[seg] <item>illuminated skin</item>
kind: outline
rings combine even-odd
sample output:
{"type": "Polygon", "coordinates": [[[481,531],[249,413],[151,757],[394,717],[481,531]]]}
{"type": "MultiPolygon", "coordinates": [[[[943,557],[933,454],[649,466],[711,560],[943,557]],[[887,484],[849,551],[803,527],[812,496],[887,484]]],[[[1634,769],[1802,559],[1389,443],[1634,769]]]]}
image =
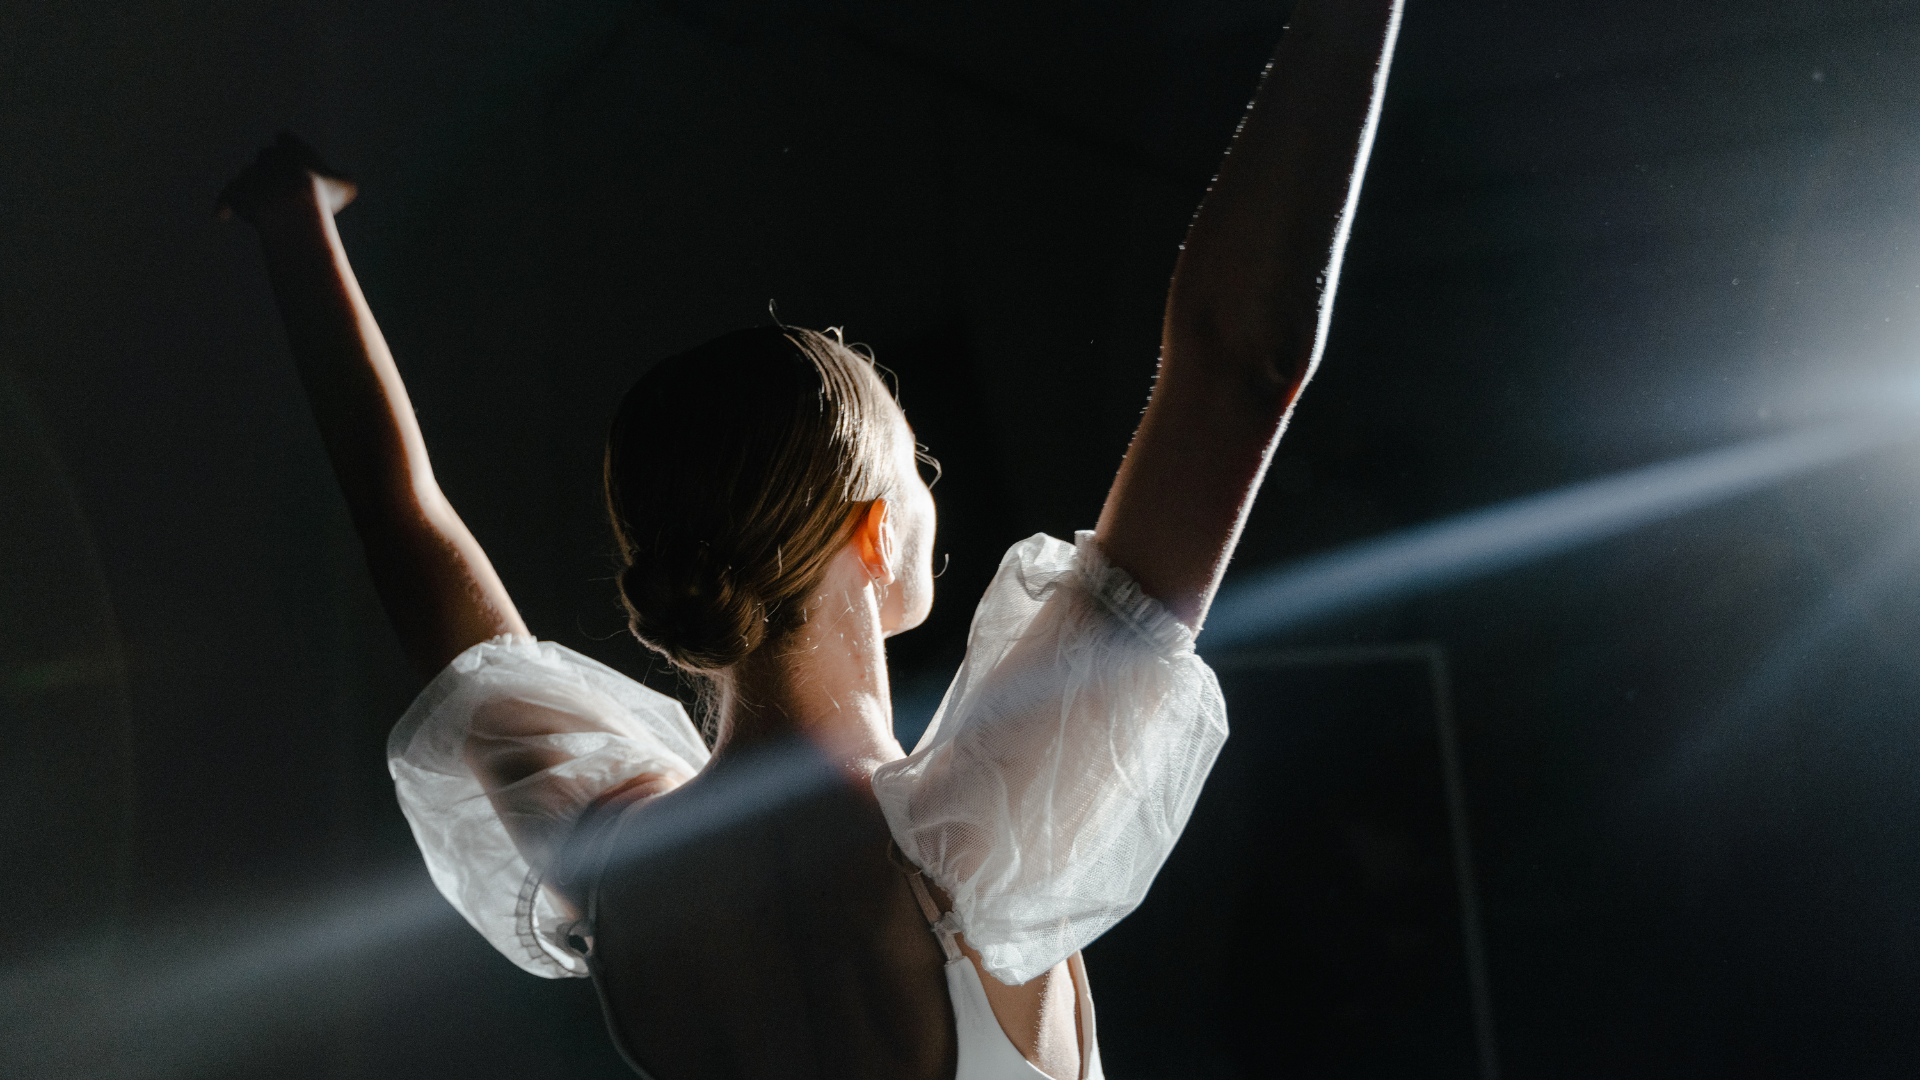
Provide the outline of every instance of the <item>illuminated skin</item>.
{"type": "Polygon", "coordinates": [[[720,756],[760,740],[804,733],[847,770],[861,776],[905,754],[894,735],[883,639],[921,625],[931,608],[933,589],[932,558],[935,514],[932,496],[916,465],[912,433],[897,406],[892,411],[895,475],[889,497],[877,500],[861,515],[850,539],[830,563],[824,581],[808,601],[807,615],[799,630],[740,662],[722,680],[715,754],[720,756]]]}
{"type": "MultiPolygon", "coordinates": [[[[1267,77],[1187,237],[1167,300],[1159,377],[1099,518],[1095,535],[1110,559],[1191,628],[1200,628],[1287,417],[1321,356],[1342,254],[1399,21],[1399,0],[1301,0],[1267,77]]],[[[221,204],[257,226],[298,368],[389,617],[411,662],[425,680],[473,644],[526,627],[483,551],[440,492],[393,359],[352,274],[332,216],[354,198],[352,185],[329,178],[307,148],[285,139],[229,185],[221,204]]],[[[715,761],[764,740],[804,734],[856,779],[905,754],[893,734],[884,639],[923,622],[932,599],[933,502],[916,468],[906,419],[895,416],[897,479],[890,497],[868,507],[813,597],[801,631],[761,648],[721,677],[715,761]]],[[[1027,1059],[1053,1077],[1077,1077],[1081,1064],[1072,986],[1064,963],[1030,983],[1012,988],[983,977],[996,1018],[1027,1059]]],[[[664,795],[698,778],[647,776],[622,789],[621,798],[636,801],[664,795]]],[[[491,790],[518,777],[506,773],[481,777],[491,790]]]]}

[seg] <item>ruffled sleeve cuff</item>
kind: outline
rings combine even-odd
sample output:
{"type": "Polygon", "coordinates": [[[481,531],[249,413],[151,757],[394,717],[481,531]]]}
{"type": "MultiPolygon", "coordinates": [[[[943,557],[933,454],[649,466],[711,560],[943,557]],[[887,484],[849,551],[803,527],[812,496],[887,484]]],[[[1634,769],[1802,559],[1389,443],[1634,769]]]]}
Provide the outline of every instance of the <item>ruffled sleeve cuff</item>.
{"type": "Polygon", "coordinates": [[[507,634],[467,649],[429,683],[395,727],[387,747],[396,794],[439,892],[497,949],[524,970],[546,977],[584,977],[588,969],[565,939],[571,920],[541,885],[548,860],[592,798],[642,773],[693,775],[707,760],[707,750],[679,703],[561,645],[507,634]],[[488,794],[469,763],[469,742],[476,734],[497,751],[530,751],[553,764],[488,794]]]}
{"type": "Polygon", "coordinates": [[[1115,620],[1137,634],[1148,650],[1167,657],[1174,657],[1195,651],[1194,633],[1157,599],[1146,594],[1127,571],[1111,565],[1091,530],[1080,530],[1075,533],[1075,549],[1081,586],[1109,612],[1115,620]]]}
{"type": "Polygon", "coordinates": [[[953,897],[955,919],[991,974],[1008,985],[1028,981],[1085,946],[1137,906],[1183,828],[1227,733],[1224,704],[1212,672],[1194,652],[1192,633],[1122,570],[1111,565],[1088,532],[1071,545],[1041,534],[1011,548],[975,614],[966,656],[930,727],[912,755],[878,769],[872,782],[895,839],[906,854],[953,897]]]}

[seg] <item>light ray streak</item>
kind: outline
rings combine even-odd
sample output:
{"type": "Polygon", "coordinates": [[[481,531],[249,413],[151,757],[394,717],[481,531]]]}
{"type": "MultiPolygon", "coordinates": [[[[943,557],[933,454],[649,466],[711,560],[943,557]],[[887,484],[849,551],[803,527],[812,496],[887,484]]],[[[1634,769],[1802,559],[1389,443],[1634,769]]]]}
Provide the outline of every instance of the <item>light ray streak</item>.
{"type": "Polygon", "coordinates": [[[349,888],[290,904],[219,903],[215,910],[172,921],[121,941],[90,939],[0,972],[0,1076],[90,1075],[158,1079],[209,1075],[300,1029],[311,1039],[315,1028],[360,1006],[342,996],[341,969],[402,947],[438,927],[457,924],[457,918],[416,866],[349,888]]]}
{"type": "MultiPolygon", "coordinates": [[[[459,920],[418,867],[409,867],[350,888],[288,904],[235,903],[153,928],[119,946],[93,939],[0,970],[0,1076],[86,1075],[161,1080],[208,1075],[265,1050],[323,1038],[326,1025],[370,1004],[353,1000],[354,988],[376,987],[382,997],[405,993],[392,975],[369,983],[364,967],[436,930],[457,927],[459,920]]],[[[726,767],[652,809],[643,828],[622,830],[612,859],[642,862],[688,848],[753,818],[774,817],[846,780],[811,744],[797,742],[745,753],[726,767]]]]}
{"type": "Polygon", "coordinates": [[[646,816],[644,828],[621,830],[617,846],[607,854],[609,862],[636,863],[665,855],[701,842],[756,817],[771,817],[812,797],[846,784],[848,778],[833,766],[817,747],[803,740],[795,739],[744,752],[721,768],[710,766],[700,777],[679,790],[643,806],[646,816]]]}
{"type": "Polygon", "coordinates": [[[1838,423],[1726,447],[1506,502],[1339,549],[1228,584],[1214,605],[1201,639],[1209,652],[1246,644],[1318,619],[1374,603],[1520,565],[1764,487],[1795,475],[1842,461],[1912,436],[1914,424],[1881,419],[1838,423]]]}
{"type": "Polygon", "coordinates": [[[1786,718],[1764,711],[1790,694],[1803,675],[1831,656],[1827,650],[1920,560],[1920,520],[1908,521],[1844,578],[1817,610],[1774,643],[1722,705],[1674,751],[1658,774],[1666,785],[1693,781],[1707,768],[1726,768],[1734,751],[1753,745],[1781,728],[1786,718]]]}

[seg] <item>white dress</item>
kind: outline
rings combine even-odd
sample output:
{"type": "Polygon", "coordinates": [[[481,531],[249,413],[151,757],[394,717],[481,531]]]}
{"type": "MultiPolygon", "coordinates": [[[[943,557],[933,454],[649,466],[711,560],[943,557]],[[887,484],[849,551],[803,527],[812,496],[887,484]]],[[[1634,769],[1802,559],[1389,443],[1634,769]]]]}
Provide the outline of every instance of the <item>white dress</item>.
{"type": "MultiPolygon", "coordinates": [[[[1227,733],[1224,703],[1212,672],[1194,652],[1192,634],[1103,555],[1084,531],[1074,546],[1040,534],[1010,548],[976,612],[964,661],[932,722],[911,755],[878,768],[871,783],[901,851],[953,898],[952,924],[980,954],[987,972],[1010,986],[1029,981],[1072,956],[1136,907],[1180,834],[1227,733]]],[[[568,945],[568,921],[540,887],[542,873],[580,812],[597,794],[644,772],[691,776],[707,763],[708,751],[678,703],[558,644],[505,635],[467,650],[430,683],[394,729],[387,752],[399,799],[439,891],[502,953],[526,970],[547,977],[586,976],[587,962],[568,945]],[[558,763],[488,796],[473,769],[485,755],[531,751],[558,763]]]]}

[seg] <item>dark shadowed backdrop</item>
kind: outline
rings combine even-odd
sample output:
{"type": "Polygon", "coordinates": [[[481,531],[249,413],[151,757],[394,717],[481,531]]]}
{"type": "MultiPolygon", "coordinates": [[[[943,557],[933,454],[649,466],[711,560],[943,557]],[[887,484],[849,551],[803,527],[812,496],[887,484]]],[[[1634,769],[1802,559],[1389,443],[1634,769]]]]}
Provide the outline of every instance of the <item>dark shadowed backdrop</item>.
{"type": "MultiPolygon", "coordinates": [[[[942,598],[928,627],[893,642],[903,730],[923,725],[1001,550],[1029,533],[1089,527],[1150,386],[1162,294],[1182,230],[1285,17],[1285,3],[847,0],[306,0],[279,4],[13,0],[0,6],[0,826],[0,1073],[24,1077],[618,1077],[588,983],[540,983],[496,956],[432,894],[385,777],[382,740],[415,689],[375,600],[293,373],[252,237],[210,216],[219,186],[282,126],[300,132],[362,185],[341,229],[411,387],[443,485],[491,554],[534,631],[672,690],[622,631],[596,489],[599,442],[618,393],[655,358],[767,318],[843,330],[893,370],[918,435],[941,459],[942,598]]],[[[1237,559],[1235,577],[1498,502],[1808,426],[1920,411],[1920,4],[1898,0],[1690,4],[1411,0],[1325,363],[1278,455],[1237,559]]],[[[1339,610],[1251,643],[1287,652],[1413,647],[1447,658],[1462,810],[1475,860],[1484,993],[1500,1072],[1510,1078],[1912,1076],[1920,1056],[1920,443],[1899,442],[1589,543],[1339,610]]],[[[1351,1075],[1350,1063],[1289,1054],[1310,1004],[1292,955],[1252,937],[1206,990],[1241,1007],[1241,1042],[1194,1065],[1158,1053],[1152,987],[1101,988],[1112,1076],[1351,1075]]],[[[1397,697],[1351,675],[1244,685],[1235,725],[1287,725],[1290,692],[1331,718],[1369,693],[1426,711],[1425,682],[1397,697]]],[[[1288,883],[1287,848],[1239,825],[1183,862],[1169,898],[1199,896],[1254,864],[1288,883]]],[[[1091,954],[1093,975],[1179,971],[1171,941],[1123,928],[1091,954]]],[[[1237,767],[1208,821],[1256,821],[1259,775],[1237,767]]],[[[1479,1064],[1396,1062],[1399,1076],[1489,1075],[1479,1064]]],[[[1169,899],[1153,926],[1207,925],[1169,899]]],[[[1365,949],[1325,978],[1366,980],[1365,949]]],[[[1191,1000],[1158,1022],[1192,1024],[1191,1000]]]]}

